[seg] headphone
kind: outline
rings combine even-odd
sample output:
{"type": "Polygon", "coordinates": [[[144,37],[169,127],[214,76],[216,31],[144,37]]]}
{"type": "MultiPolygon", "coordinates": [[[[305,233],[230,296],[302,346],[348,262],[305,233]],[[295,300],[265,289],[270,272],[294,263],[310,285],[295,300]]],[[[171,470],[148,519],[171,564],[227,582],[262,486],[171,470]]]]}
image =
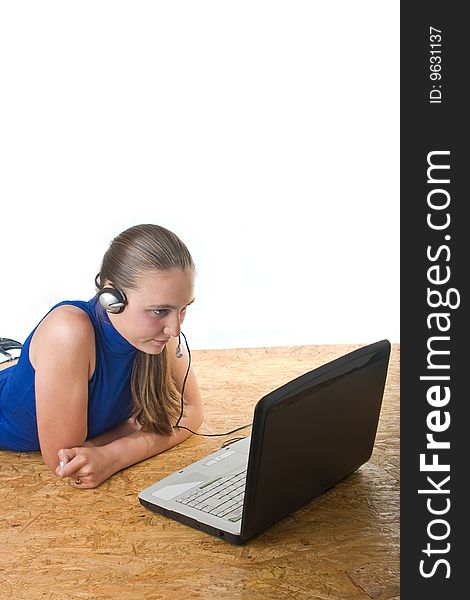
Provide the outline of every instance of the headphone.
{"type": "Polygon", "coordinates": [[[127,301],[125,294],[116,288],[104,287],[100,289],[100,285],[98,282],[98,278],[100,277],[100,273],[98,273],[95,278],[95,284],[98,291],[97,295],[100,305],[109,313],[117,314],[123,312],[127,301]]]}

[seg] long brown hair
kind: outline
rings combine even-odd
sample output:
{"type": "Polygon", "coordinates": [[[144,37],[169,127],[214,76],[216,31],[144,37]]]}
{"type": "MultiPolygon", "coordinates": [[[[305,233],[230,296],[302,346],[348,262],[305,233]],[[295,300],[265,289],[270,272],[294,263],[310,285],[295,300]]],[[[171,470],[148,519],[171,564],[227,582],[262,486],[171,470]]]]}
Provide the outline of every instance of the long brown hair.
{"type": "MultiPolygon", "coordinates": [[[[152,224],[144,224],[131,227],[114,238],[103,258],[99,275],[96,281],[99,290],[107,280],[116,288],[123,291],[137,289],[139,276],[148,271],[168,271],[173,269],[190,270],[195,268],[192,258],[186,246],[175,234],[164,227],[152,224]]],[[[167,435],[171,434],[180,412],[180,396],[171,372],[170,363],[166,347],[160,354],[150,355],[140,351],[137,352],[131,375],[131,390],[133,405],[132,416],[144,430],[167,435]]]]}

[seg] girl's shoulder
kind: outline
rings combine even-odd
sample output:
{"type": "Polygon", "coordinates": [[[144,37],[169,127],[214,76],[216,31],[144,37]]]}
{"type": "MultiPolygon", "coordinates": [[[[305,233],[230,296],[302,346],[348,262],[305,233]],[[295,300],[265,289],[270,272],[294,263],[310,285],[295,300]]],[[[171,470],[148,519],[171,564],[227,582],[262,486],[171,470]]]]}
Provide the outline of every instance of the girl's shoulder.
{"type": "Polygon", "coordinates": [[[50,332],[60,339],[64,337],[68,339],[71,334],[80,338],[87,337],[94,332],[93,325],[89,316],[85,311],[77,306],[70,304],[61,304],[50,311],[37,327],[36,332],[41,328],[50,332]]]}
{"type": "Polygon", "coordinates": [[[94,353],[95,334],[93,324],[88,314],[77,306],[66,304],[61,304],[50,311],[37,327],[32,337],[29,351],[30,361],[33,366],[39,353],[51,356],[59,353],[84,354],[91,358],[94,353]]]}

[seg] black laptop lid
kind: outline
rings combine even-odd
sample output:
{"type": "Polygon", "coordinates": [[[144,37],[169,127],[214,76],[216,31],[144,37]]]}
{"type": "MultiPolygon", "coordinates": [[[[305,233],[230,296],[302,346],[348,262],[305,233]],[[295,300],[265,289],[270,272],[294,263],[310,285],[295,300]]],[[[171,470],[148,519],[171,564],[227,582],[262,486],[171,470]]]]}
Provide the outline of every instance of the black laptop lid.
{"type": "Polygon", "coordinates": [[[263,397],[256,406],[251,440],[241,537],[247,540],[320,494],[358,468],[370,458],[375,440],[390,355],[390,342],[383,340],[354,351],[307,373],[263,397]]]}

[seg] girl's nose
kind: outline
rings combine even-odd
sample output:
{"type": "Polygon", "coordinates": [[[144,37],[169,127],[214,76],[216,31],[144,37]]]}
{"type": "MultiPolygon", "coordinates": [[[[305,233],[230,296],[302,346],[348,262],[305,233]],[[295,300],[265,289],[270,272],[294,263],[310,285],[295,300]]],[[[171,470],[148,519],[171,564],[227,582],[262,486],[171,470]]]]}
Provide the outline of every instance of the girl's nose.
{"type": "Polygon", "coordinates": [[[170,318],[163,329],[163,333],[168,336],[177,337],[181,334],[181,322],[178,314],[173,317],[174,318],[170,318]]]}

